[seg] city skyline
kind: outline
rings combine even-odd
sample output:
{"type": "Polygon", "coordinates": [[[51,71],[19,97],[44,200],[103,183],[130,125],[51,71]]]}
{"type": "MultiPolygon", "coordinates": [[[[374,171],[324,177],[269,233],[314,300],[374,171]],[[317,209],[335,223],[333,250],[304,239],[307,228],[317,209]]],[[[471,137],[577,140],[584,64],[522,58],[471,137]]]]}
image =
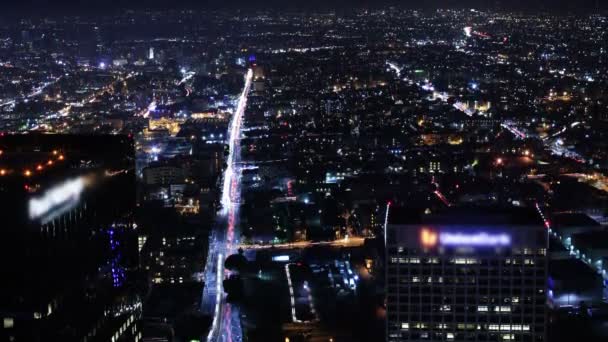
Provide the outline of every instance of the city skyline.
{"type": "Polygon", "coordinates": [[[0,289],[0,339],[16,342],[46,340],[89,342],[297,342],[506,341],[539,342],[602,341],[608,334],[608,12],[590,10],[584,3],[569,2],[577,11],[559,7],[510,10],[503,1],[489,1],[480,6],[413,8],[341,1],[273,6],[273,2],[167,3],[167,10],[150,3],[105,2],[85,9],[68,0],[29,6],[30,11],[7,11],[0,25],[0,231],[8,275],[0,289]]]}
{"type": "Polygon", "coordinates": [[[350,11],[357,9],[377,9],[389,6],[394,6],[409,9],[420,9],[427,10],[452,8],[456,9],[473,8],[484,10],[518,11],[531,12],[538,11],[550,13],[592,13],[598,10],[605,10],[607,5],[600,0],[585,0],[574,2],[567,0],[542,0],[533,2],[520,0],[436,0],[423,2],[408,0],[403,1],[389,0],[372,1],[366,0],[301,1],[297,0],[289,2],[274,0],[252,1],[236,0],[219,1],[215,0],[177,0],[169,4],[159,0],[137,0],[133,1],[121,0],[110,0],[98,3],[91,3],[79,0],[34,0],[16,1],[10,0],[3,4],[6,10],[16,10],[20,13],[29,15],[52,14],[59,14],[63,13],[78,14],[112,13],[126,9],[173,10],[177,9],[214,10],[228,9],[249,11],[254,10],[288,10],[325,11],[329,10],[350,11]]]}

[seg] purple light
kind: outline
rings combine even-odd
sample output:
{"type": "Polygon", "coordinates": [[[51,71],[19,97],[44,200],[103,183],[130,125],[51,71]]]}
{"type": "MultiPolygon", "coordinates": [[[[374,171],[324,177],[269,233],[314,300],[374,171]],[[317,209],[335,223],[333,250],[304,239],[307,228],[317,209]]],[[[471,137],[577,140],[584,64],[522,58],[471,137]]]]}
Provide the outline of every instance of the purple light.
{"type": "Polygon", "coordinates": [[[441,245],[470,246],[506,246],[511,244],[511,237],[506,234],[491,234],[484,232],[472,233],[474,234],[466,233],[460,233],[440,232],[439,239],[441,245]]]}
{"type": "Polygon", "coordinates": [[[111,270],[113,282],[114,287],[118,287],[122,286],[122,284],[125,278],[124,271],[120,265],[121,259],[121,253],[117,248],[120,244],[120,242],[114,239],[114,234],[115,232],[113,228],[108,230],[110,241],[110,248],[112,252],[112,256],[110,258],[109,262],[111,270]]]}

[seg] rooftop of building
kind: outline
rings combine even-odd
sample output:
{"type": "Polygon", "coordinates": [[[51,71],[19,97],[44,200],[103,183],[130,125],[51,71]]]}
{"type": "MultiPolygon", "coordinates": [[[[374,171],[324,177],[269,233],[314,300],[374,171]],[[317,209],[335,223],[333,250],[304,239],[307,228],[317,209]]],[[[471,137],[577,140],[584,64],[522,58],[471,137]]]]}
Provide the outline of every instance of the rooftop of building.
{"type": "Polygon", "coordinates": [[[575,284],[581,284],[587,282],[597,282],[599,286],[601,283],[601,277],[589,267],[586,266],[581,260],[573,258],[552,260],[549,263],[549,272],[552,280],[565,281],[572,285],[575,284]]]}
{"type": "Polygon", "coordinates": [[[586,214],[582,213],[568,212],[561,213],[556,213],[551,216],[551,220],[552,226],[559,228],[560,227],[587,226],[600,226],[600,224],[591,218],[586,214]]]}
{"type": "Polygon", "coordinates": [[[608,231],[604,230],[600,231],[592,231],[577,233],[572,236],[573,244],[583,249],[601,249],[605,250],[608,249],[608,231]]]}
{"type": "Polygon", "coordinates": [[[516,207],[473,206],[459,206],[457,207],[449,207],[437,212],[425,213],[425,210],[420,208],[396,207],[391,207],[389,213],[389,218],[388,223],[392,225],[416,225],[420,224],[453,225],[543,225],[542,219],[536,210],[532,208],[516,207]]]}

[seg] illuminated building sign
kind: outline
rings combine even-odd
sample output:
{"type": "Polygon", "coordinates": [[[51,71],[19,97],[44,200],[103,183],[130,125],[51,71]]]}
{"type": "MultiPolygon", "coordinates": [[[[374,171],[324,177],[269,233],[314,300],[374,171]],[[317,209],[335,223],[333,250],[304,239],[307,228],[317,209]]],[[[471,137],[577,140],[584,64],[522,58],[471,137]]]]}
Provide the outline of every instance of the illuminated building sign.
{"type": "Polygon", "coordinates": [[[424,247],[434,247],[438,243],[442,246],[507,246],[511,244],[511,237],[504,233],[498,233],[476,232],[472,233],[464,232],[437,232],[433,230],[424,228],[420,232],[420,241],[424,247]]]}
{"type": "Polygon", "coordinates": [[[41,218],[46,222],[68,211],[76,205],[85,186],[85,181],[83,177],[79,177],[65,182],[56,186],[45,192],[42,196],[30,199],[29,204],[29,216],[32,220],[41,218]]]}
{"type": "Polygon", "coordinates": [[[428,247],[432,247],[436,245],[437,244],[438,238],[437,233],[431,230],[427,229],[422,229],[421,234],[421,242],[423,246],[428,247]]]}
{"type": "Polygon", "coordinates": [[[286,262],[290,260],[290,259],[289,255],[279,255],[277,256],[273,256],[272,259],[274,261],[282,262],[286,262]]]}
{"type": "Polygon", "coordinates": [[[440,243],[442,245],[452,245],[475,246],[505,246],[511,244],[511,239],[509,235],[503,233],[501,234],[490,234],[485,232],[469,233],[456,233],[442,232],[439,237],[440,243]]]}

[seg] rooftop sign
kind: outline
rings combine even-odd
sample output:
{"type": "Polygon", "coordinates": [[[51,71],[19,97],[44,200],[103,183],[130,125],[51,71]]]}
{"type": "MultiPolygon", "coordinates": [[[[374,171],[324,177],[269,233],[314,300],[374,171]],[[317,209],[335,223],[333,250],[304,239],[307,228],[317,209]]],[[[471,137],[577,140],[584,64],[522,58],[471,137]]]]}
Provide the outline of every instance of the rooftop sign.
{"type": "Polygon", "coordinates": [[[473,232],[439,232],[425,228],[420,231],[420,241],[424,247],[433,247],[438,244],[442,246],[507,246],[511,244],[511,239],[510,235],[503,233],[473,232]]]}
{"type": "Polygon", "coordinates": [[[35,219],[46,218],[42,221],[46,221],[62,214],[73,207],[78,200],[85,187],[85,182],[83,176],[67,181],[52,188],[39,197],[31,198],[29,202],[29,216],[31,220],[35,219]]]}

